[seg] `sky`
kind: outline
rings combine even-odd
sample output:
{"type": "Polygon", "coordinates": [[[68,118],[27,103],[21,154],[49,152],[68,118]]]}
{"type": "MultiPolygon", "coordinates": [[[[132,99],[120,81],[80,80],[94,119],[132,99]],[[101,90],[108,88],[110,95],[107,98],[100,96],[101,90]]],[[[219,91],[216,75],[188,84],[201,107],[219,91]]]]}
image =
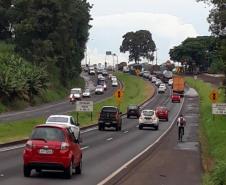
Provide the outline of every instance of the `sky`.
{"type": "MultiPolygon", "coordinates": [[[[112,65],[114,60],[116,64],[117,57],[105,56],[106,51],[111,51],[117,55],[119,63],[123,61],[128,62],[128,54],[120,53],[119,49],[122,42],[122,36],[130,31],[137,31],[143,29],[148,30],[152,33],[152,37],[157,47],[158,63],[163,63],[169,59],[169,50],[175,46],[179,45],[184,40],[188,37],[195,37],[201,35],[210,35],[210,32],[208,31],[209,25],[207,21],[207,18],[209,14],[210,7],[209,7],[202,3],[197,3],[196,0],[88,0],[93,6],[91,13],[93,20],[90,22],[91,26],[89,40],[87,44],[87,62],[94,63],[105,63],[105,57],[108,64],[112,65]]],[[[85,63],[86,59],[82,62],[85,63]]]]}

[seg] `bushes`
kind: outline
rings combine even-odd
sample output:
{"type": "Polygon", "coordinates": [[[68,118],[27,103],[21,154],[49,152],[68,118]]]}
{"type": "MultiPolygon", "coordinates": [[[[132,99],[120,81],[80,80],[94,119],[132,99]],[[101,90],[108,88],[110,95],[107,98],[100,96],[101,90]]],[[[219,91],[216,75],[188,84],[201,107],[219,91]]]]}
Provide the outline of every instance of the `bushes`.
{"type": "Polygon", "coordinates": [[[43,68],[37,67],[30,64],[25,61],[21,58],[17,56],[13,55],[2,55],[4,56],[0,56],[0,96],[2,97],[3,101],[8,98],[12,100],[13,99],[18,98],[23,99],[27,101],[31,101],[34,95],[38,95],[42,89],[46,89],[48,80],[47,74],[43,68]]]}

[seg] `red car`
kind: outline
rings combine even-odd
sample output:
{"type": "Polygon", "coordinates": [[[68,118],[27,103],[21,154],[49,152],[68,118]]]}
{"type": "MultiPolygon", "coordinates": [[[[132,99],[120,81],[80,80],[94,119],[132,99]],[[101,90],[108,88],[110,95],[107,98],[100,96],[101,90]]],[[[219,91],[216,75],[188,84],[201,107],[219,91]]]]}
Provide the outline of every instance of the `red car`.
{"type": "Polygon", "coordinates": [[[73,173],[81,174],[82,166],[82,151],[80,147],[79,140],[79,133],[75,131],[72,127],[66,125],[49,124],[41,125],[35,127],[30,138],[27,142],[23,154],[24,166],[23,171],[25,177],[29,177],[33,168],[39,173],[43,170],[59,170],[64,172],[65,178],[71,178],[73,173]]]}
{"type": "Polygon", "coordinates": [[[179,102],[180,103],[181,98],[179,94],[173,94],[171,97],[172,102],[174,103],[175,102],[179,102]]]}
{"type": "Polygon", "coordinates": [[[169,110],[165,107],[157,107],[156,110],[156,114],[159,119],[163,119],[167,121],[168,121],[168,116],[169,110]]]}

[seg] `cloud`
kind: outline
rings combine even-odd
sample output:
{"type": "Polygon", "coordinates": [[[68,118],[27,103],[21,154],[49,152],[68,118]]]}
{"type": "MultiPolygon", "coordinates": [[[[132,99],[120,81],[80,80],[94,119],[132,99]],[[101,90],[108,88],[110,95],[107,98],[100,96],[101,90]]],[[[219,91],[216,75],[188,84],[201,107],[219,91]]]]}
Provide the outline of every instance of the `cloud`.
{"type": "MultiPolygon", "coordinates": [[[[186,23],[178,17],[168,14],[149,13],[143,12],[133,12],[129,13],[124,13],[94,17],[94,19],[91,23],[93,26],[91,30],[90,39],[88,46],[92,50],[91,54],[96,61],[98,57],[105,57],[104,52],[110,50],[119,53],[119,48],[122,41],[122,37],[126,32],[131,31],[136,31],[142,29],[149,30],[152,34],[154,40],[161,55],[162,60],[168,60],[168,55],[169,49],[176,45],[180,44],[182,41],[188,37],[194,37],[199,35],[193,25],[186,23]]],[[[125,60],[125,58],[121,55],[119,60],[125,60]]]]}

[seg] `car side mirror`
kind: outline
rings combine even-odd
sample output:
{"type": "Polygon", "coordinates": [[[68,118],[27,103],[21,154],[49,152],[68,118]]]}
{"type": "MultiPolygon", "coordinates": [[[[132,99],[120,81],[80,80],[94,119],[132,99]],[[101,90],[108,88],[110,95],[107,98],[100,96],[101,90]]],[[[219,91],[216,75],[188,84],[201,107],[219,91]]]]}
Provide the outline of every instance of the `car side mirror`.
{"type": "Polygon", "coordinates": [[[119,114],[122,114],[122,112],[119,112],[119,114]]]}

